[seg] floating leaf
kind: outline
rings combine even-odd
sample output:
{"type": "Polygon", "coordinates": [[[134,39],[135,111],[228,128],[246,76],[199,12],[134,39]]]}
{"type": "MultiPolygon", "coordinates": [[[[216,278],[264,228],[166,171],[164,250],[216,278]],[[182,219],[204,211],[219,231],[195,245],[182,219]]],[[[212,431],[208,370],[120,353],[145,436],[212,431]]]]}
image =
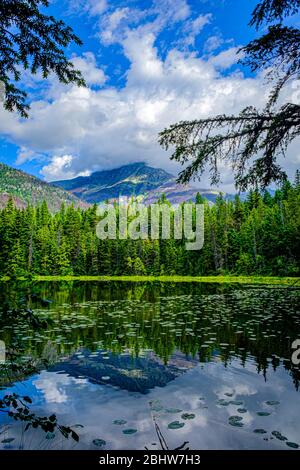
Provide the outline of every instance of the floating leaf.
{"type": "Polygon", "coordinates": [[[131,428],[123,430],[123,434],[128,435],[134,434],[138,431],[136,430],[138,429],[131,428]]]}
{"type": "Polygon", "coordinates": [[[287,438],[284,436],[278,431],[272,431],[272,435],[278,439],[282,441],[287,441],[287,438]]]}
{"type": "Polygon", "coordinates": [[[241,422],[243,418],[240,416],[230,416],[229,419],[229,424],[236,427],[242,427],[243,425],[243,423],[241,422]]]}
{"type": "Polygon", "coordinates": [[[253,432],[257,434],[265,434],[268,432],[266,430],[262,429],[258,428],[260,429],[255,429],[253,432]]]}
{"type": "Polygon", "coordinates": [[[218,400],[217,401],[217,405],[224,406],[228,406],[230,403],[230,401],[226,401],[225,399],[220,399],[218,400]]]}
{"type": "Polygon", "coordinates": [[[266,401],[266,404],[270,406],[275,406],[280,404],[280,402],[275,400],[269,400],[271,401],[266,401]]]}
{"type": "Polygon", "coordinates": [[[190,414],[188,413],[183,413],[181,416],[182,419],[186,420],[190,420],[195,418],[195,414],[191,413],[190,414]]]}
{"type": "Polygon", "coordinates": [[[246,413],[247,411],[247,409],[243,408],[239,408],[238,407],[237,412],[242,413],[246,413]]]}
{"type": "Polygon", "coordinates": [[[163,410],[163,406],[161,404],[159,400],[154,400],[156,401],[151,401],[150,404],[151,410],[154,411],[158,412],[162,410],[163,410]]]}
{"type": "Polygon", "coordinates": [[[100,447],[102,447],[106,445],[106,441],[102,439],[94,439],[93,442],[94,445],[100,447]]]}
{"type": "Polygon", "coordinates": [[[271,413],[262,411],[260,411],[256,413],[258,414],[256,415],[264,417],[269,416],[270,416],[271,413]]]}
{"type": "Polygon", "coordinates": [[[168,428],[174,430],[182,428],[182,427],[186,424],[178,421],[174,421],[168,424],[168,428]]]}
{"type": "Polygon", "coordinates": [[[113,423],[113,424],[118,425],[124,425],[128,422],[126,420],[120,419],[116,419],[118,420],[114,420],[113,423]]]}
{"type": "Polygon", "coordinates": [[[298,444],[293,442],[287,441],[286,444],[288,446],[295,449],[299,448],[299,445],[298,444]]]}
{"type": "Polygon", "coordinates": [[[7,444],[10,443],[16,439],[14,438],[7,438],[1,441],[3,444],[7,444]]]}
{"type": "Polygon", "coordinates": [[[168,408],[164,410],[165,412],[170,414],[174,414],[182,412],[182,410],[177,408],[168,408]]]}

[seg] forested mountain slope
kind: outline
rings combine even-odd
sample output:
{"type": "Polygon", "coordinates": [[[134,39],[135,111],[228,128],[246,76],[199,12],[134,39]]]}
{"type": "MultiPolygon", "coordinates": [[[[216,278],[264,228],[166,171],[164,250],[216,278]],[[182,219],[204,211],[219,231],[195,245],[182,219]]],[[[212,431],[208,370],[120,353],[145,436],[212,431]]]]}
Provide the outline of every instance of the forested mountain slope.
{"type": "Polygon", "coordinates": [[[4,207],[6,204],[9,196],[12,196],[16,206],[20,208],[26,207],[28,203],[34,206],[40,204],[44,201],[47,201],[48,208],[52,212],[59,210],[62,203],[68,206],[72,204],[76,207],[85,208],[89,206],[72,194],[60,188],[54,186],[22,171],[13,168],[5,164],[0,162],[0,207],[4,207]]]}
{"type": "Polygon", "coordinates": [[[300,274],[300,179],[293,185],[287,182],[273,196],[268,193],[250,192],[244,202],[237,195],[233,201],[218,197],[214,205],[198,197],[198,203],[204,203],[204,244],[201,250],[187,251],[185,239],[101,239],[97,238],[96,227],[99,220],[96,206],[92,206],[85,210],[77,210],[71,206],[67,208],[62,207],[58,213],[50,214],[46,202],[36,208],[28,207],[24,210],[16,209],[10,199],[5,209],[0,210],[0,275],[21,276],[29,273],[41,275],[185,275],[194,276],[224,274],[253,275],[280,275],[296,276],[300,274]]]}

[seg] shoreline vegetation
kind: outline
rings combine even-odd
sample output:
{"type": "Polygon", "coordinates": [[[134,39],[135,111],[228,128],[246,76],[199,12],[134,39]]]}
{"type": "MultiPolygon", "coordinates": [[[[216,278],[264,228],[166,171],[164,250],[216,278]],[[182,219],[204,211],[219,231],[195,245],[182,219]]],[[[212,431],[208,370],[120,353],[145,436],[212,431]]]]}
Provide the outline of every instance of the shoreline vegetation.
{"type": "MultiPolygon", "coordinates": [[[[298,285],[300,288],[300,277],[289,277],[267,276],[215,276],[134,276],[127,275],[117,276],[43,276],[36,275],[29,279],[25,277],[19,277],[16,279],[12,279],[15,281],[33,281],[44,282],[75,281],[87,282],[91,281],[98,282],[109,282],[113,281],[126,282],[164,282],[187,283],[191,282],[202,283],[227,283],[250,284],[289,285],[287,286],[298,285]]],[[[8,275],[0,279],[1,282],[7,282],[12,280],[8,275]]]]}
{"type": "MultiPolygon", "coordinates": [[[[131,214],[131,210],[136,211],[134,198],[126,208],[127,222],[120,225],[120,207],[117,203],[111,215],[99,213],[97,204],[85,210],[62,206],[59,212],[52,214],[46,202],[34,207],[29,206],[23,210],[16,208],[12,199],[8,200],[6,207],[0,211],[0,278],[10,277],[13,281],[22,278],[30,280],[41,276],[45,279],[91,279],[132,280],[136,279],[153,280],[176,279],[181,282],[190,280],[206,282],[222,281],[223,276],[229,283],[237,277],[240,282],[244,278],[253,283],[252,279],[267,278],[274,279],[295,278],[300,276],[300,172],[294,184],[287,182],[273,194],[251,191],[243,201],[237,196],[232,200],[226,200],[222,195],[218,196],[214,205],[210,205],[199,193],[195,203],[201,205],[205,215],[199,221],[195,204],[191,204],[191,220],[194,231],[186,234],[182,227],[178,233],[174,209],[163,194],[155,206],[160,216],[152,226],[152,209],[150,205],[142,217],[141,212],[131,214]],[[186,242],[202,241],[204,235],[203,249],[187,249],[186,242]]],[[[182,220],[186,221],[184,207],[190,203],[181,203],[180,208],[182,220]]]]}

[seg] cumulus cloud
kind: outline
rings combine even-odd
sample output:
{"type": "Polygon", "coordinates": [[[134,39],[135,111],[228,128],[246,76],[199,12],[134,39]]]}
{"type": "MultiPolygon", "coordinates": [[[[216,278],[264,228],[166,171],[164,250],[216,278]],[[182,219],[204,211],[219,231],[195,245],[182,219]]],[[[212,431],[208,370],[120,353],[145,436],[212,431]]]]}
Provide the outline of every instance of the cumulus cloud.
{"type": "Polygon", "coordinates": [[[91,173],[88,170],[76,173],[72,169],[72,164],[75,158],[71,155],[67,155],[57,156],[56,155],[51,158],[50,164],[44,165],[40,171],[41,175],[45,176],[45,179],[49,181],[53,181],[67,179],[71,179],[78,176],[87,176],[91,173]]]}
{"type": "Polygon", "coordinates": [[[96,62],[95,55],[91,52],[85,52],[81,57],[73,56],[72,61],[75,68],[81,71],[86,81],[87,85],[97,85],[99,86],[104,84],[107,78],[103,70],[98,68],[96,62]]]}
{"type": "Polygon", "coordinates": [[[199,15],[198,17],[191,21],[187,23],[186,27],[184,28],[187,35],[185,39],[184,40],[185,44],[189,46],[194,46],[196,37],[197,37],[204,27],[206,25],[210,22],[212,18],[212,14],[208,14],[204,15],[199,15]]]}
{"type": "Polygon", "coordinates": [[[199,15],[195,18],[190,18],[191,14],[190,6],[186,0],[153,0],[151,6],[146,8],[141,8],[138,4],[133,2],[131,7],[121,5],[111,9],[107,9],[104,15],[100,15],[99,22],[99,39],[106,45],[117,43],[121,43],[133,29],[137,29],[140,34],[152,33],[158,36],[163,30],[175,27],[177,30],[177,34],[182,33],[182,43],[185,44],[189,40],[192,45],[194,39],[211,17],[211,14],[199,15]],[[180,22],[183,26],[178,29],[180,22]]]}
{"type": "Polygon", "coordinates": [[[76,15],[77,14],[81,12],[85,12],[92,16],[98,16],[102,14],[106,11],[108,7],[108,3],[107,0],[70,0],[69,4],[69,8],[70,12],[76,12],[76,15]]]}
{"type": "MultiPolygon", "coordinates": [[[[135,12],[133,17],[126,7],[104,14],[107,34],[106,41],[119,42],[130,65],[126,73],[126,81],[123,87],[108,86],[103,71],[99,69],[92,53],[86,53],[81,57],[75,58],[76,64],[83,70],[90,85],[101,85],[89,88],[65,87],[52,83],[52,99],[43,99],[32,103],[29,120],[20,120],[15,116],[0,110],[0,130],[12,141],[22,147],[22,161],[26,160],[26,151],[30,159],[34,158],[34,154],[48,156],[48,162],[43,164],[41,172],[47,180],[65,179],[99,169],[107,169],[137,161],[144,161],[177,174],[179,166],[168,159],[169,155],[160,148],[157,142],[159,131],[177,121],[201,118],[224,113],[234,113],[251,104],[263,107],[269,91],[262,75],[250,78],[245,77],[241,71],[229,69],[237,62],[236,48],[230,47],[214,55],[199,57],[196,53],[174,46],[162,57],[158,48],[157,40],[162,24],[173,21],[180,21],[190,14],[186,1],[177,1],[178,15],[172,19],[167,10],[173,3],[167,0],[162,3],[161,14],[139,25],[138,18],[141,12],[135,12]]],[[[200,31],[211,18],[192,19],[188,27],[184,21],[187,37],[200,31]]],[[[232,171],[225,166],[222,170],[223,187],[232,190],[232,171]]],[[[290,173],[294,172],[299,153],[295,145],[293,155],[288,166],[290,173]]],[[[209,186],[209,180],[205,175],[201,182],[202,187],[209,186]]],[[[299,94],[296,90],[292,90],[290,99],[299,94]]],[[[152,12],[158,9],[158,2],[152,6],[152,12]]]]}
{"type": "Polygon", "coordinates": [[[238,63],[238,62],[243,56],[244,55],[240,52],[238,47],[233,47],[219,53],[219,54],[210,57],[209,62],[216,67],[225,70],[229,68],[233,65],[238,63]]]}
{"type": "Polygon", "coordinates": [[[97,15],[101,14],[106,10],[108,5],[106,0],[89,0],[84,2],[86,3],[84,4],[88,5],[89,11],[92,15],[97,15]]]}

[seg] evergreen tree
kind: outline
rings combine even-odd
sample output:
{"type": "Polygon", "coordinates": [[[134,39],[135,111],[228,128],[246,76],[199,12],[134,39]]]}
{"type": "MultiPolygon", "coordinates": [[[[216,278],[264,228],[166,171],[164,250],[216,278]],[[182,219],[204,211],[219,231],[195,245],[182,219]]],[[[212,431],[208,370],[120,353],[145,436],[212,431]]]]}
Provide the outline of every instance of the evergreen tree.
{"type": "MultiPolygon", "coordinates": [[[[96,235],[96,226],[98,219],[95,206],[86,210],[62,207],[58,213],[53,215],[49,212],[46,202],[35,208],[29,206],[25,209],[17,209],[12,199],[8,200],[6,207],[0,211],[0,274],[19,277],[27,274],[52,275],[163,275],[212,275],[228,273],[242,274],[289,275],[299,275],[300,235],[300,190],[297,173],[294,184],[286,183],[276,190],[273,197],[268,191],[261,196],[258,191],[251,191],[244,202],[236,195],[234,201],[225,200],[223,196],[218,197],[214,205],[198,198],[198,202],[204,202],[204,245],[200,251],[187,251],[185,245],[187,240],[174,238],[153,240],[109,239],[99,240],[96,235]]],[[[174,218],[171,222],[171,235],[173,232],[174,218]]]]}

